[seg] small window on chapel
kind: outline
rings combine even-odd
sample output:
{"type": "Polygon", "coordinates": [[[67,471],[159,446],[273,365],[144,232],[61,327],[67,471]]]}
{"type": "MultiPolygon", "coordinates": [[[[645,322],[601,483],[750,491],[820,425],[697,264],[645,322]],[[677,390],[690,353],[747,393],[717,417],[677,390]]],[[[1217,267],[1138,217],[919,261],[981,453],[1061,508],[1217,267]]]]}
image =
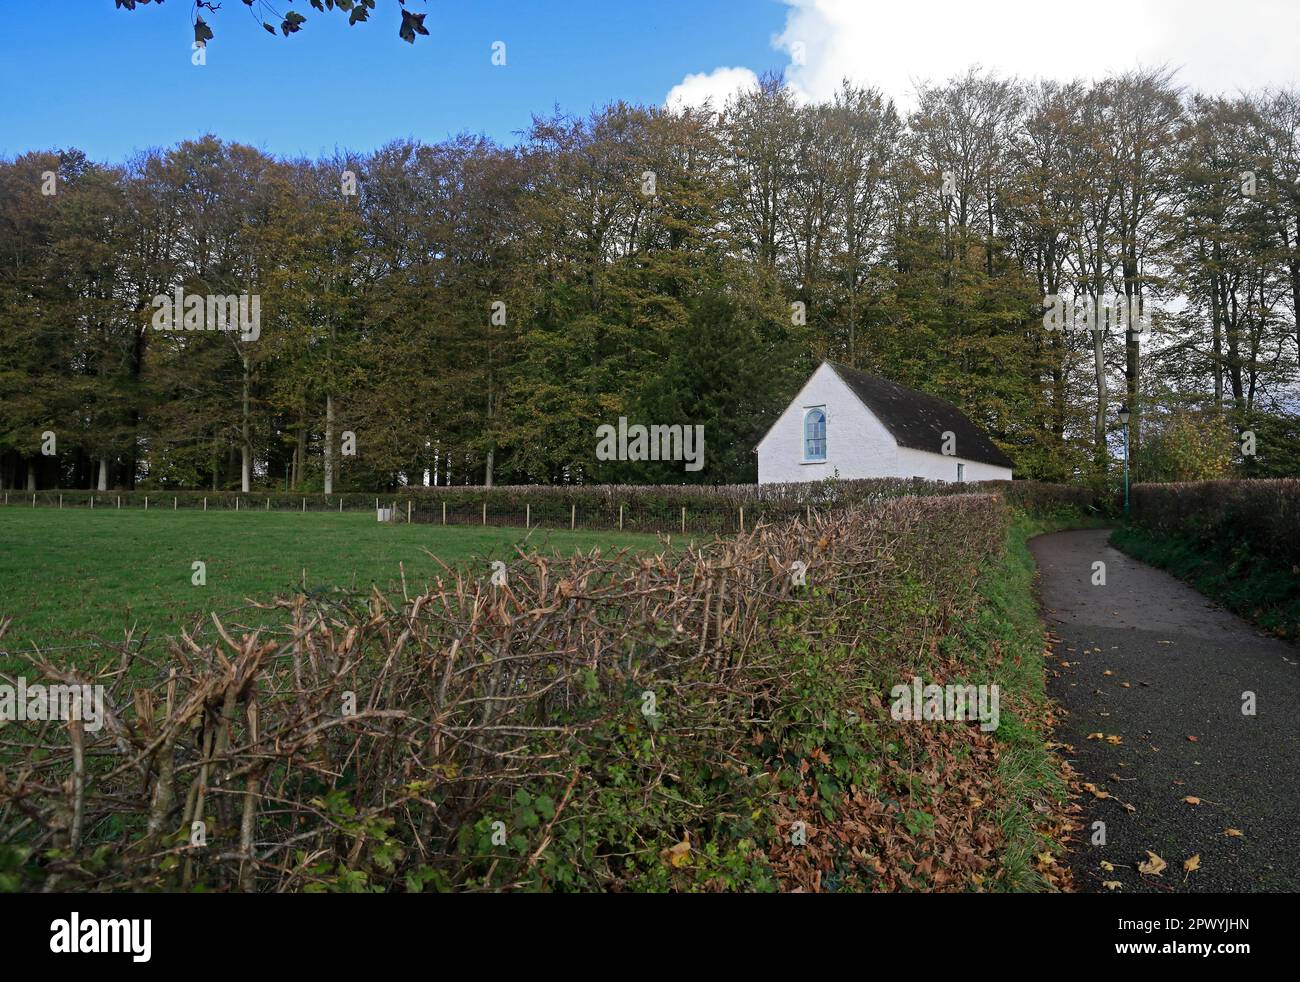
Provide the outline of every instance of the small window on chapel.
{"type": "Polygon", "coordinates": [[[806,413],[804,431],[805,444],[804,459],[808,461],[824,461],[826,457],[826,415],[824,409],[816,408],[810,410],[806,413]]]}

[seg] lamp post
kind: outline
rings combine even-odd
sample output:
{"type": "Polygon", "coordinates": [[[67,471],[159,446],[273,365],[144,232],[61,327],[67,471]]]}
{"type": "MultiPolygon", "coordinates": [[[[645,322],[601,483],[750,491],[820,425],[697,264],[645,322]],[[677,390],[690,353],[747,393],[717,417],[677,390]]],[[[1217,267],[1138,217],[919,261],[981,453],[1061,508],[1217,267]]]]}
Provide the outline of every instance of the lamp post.
{"type": "Polygon", "coordinates": [[[1126,404],[1121,404],[1118,411],[1118,417],[1123,427],[1124,441],[1124,516],[1128,518],[1130,511],[1129,482],[1129,431],[1128,427],[1130,416],[1130,412],[1126,404]]]}

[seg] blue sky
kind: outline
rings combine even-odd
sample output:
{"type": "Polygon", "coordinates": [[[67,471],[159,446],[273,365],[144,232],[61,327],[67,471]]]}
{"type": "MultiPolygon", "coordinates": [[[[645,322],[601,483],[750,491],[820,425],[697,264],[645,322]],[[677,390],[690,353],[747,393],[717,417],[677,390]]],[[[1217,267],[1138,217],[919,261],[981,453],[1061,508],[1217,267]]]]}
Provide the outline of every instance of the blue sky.
{"type": "Polygon", "coordinates": [[[1031,0],[926,0],[923,4],[883,0],[416,0],[409,1],[431,32],[412,46],[398,39],[398,0],[381,0],[370,22],[349,28],[343,15],[315,12],[305,0],[270,0],[278,10],[296,9],[310,18],[301,32],[289,38],[267,36],[240,0],[219,0],[223,9],[205,16],[215,32],[204,67],[191,65],[191,0],[115,11],[112,0],[0,0],[0,156],[76,145],[98,160],[119,162],[138,149],[166,145],[207,132],[286,156],[316,156],[339,148],[366,151],[401,137],[435,142],[460,132],[482,133],[510,143],[534,114],[582,113],[616,99],[644,103],[720,101],[767,70],[782,70],[798,99],[827,100],[844,79],[879,88],[907,111],[917,84],[958,76],[974,65],[1003,76],[1092,79],[1141,66],[1176,68],[1178,81],[1200,91],[1232,94],[1240,89],[1300,85],[1299,0],[1234,0],[1227,13],[1221,0],[1088,0],[1089,18],[1078,18],[1077,5],[1031,0]],[[506,67],[490,63],[494,41],[506,43],[506,67]]]}
{"type": "Polygon", "coordinates": [[[771,45],[786,20],[786,7],[777,0],[662,0],[630,4],[615,0],[428,0],[411,0],[410,10],[425,13],[430,34],[409,45],[396,36],[400,20],[396,0],[381,0],[370,21],[350,28],[339,13],[320,14],[302,0],[275,3],[278,10],[296,9],[309,18],[301,32],[288,38],[266,34],[240,0],[223,0],[221,11],[203,15],[215,32],[204,67],[191,66],[190,2],[183,0],[116,11],[112,0],[0,0],[0,156],[75,145],[97,160],[120,162],[137,149],[166,145],[207,132],[287,156],[317,154],[339,148],[367,150],[407,135],[432,142],[465,130],[511,143],[533,114],[547,114],[556,106],[577,114],[614,99],[658,104],[687,75],[737,63],[760,71],[781,68],[788,59],[771,45]],[[491,45],[506,42],[506,67],[491,65],[491,45]]]}

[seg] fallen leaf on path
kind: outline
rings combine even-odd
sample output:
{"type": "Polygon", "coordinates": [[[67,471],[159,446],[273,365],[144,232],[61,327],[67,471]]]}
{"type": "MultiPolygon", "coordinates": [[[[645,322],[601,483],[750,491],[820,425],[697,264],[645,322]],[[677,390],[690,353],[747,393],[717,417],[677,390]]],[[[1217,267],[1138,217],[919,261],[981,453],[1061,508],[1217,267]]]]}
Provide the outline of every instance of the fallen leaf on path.
{"type": "Polygon", "coordinates": [[[1223,834],[1228,837],[1244,837],[1244,832],[1238,829],[1232,828],[1225,828],[1223,834]]]}
{"type": "Polygon", "coordinates": [[[1143,874],[1152,875],[1160,875],[1167,867],[1167,863],[1155,853],[1148,850],[1147,853],[1149,860],[1138,865],[1138,871],[1143,874]]]}
{"type": "Polygon", "coordinates": [[[1194,735],[1188,735],[1187,740],[1191,742],[1198,742],[1199,738],[1194,735]]]}
{"type": "Polygon", "coordinates": [[[1186,882],[1187,876],[1193,871],[1198,870],[1200,863],[1200,855],[1196,854],[1183,862],[1185,873],[1184,881],[1186,882]]]}
{"type": "Polygon", "coordinates": [[[1122,888],[1122,883],[1119,881],[1103,881],[1102,886],[1111,892],[1122,888]]]}
{"type": "Polygon", "coordinates": [[[1123,737],[1118,735],[1106,736],[1106,743],[1113,745],[1118,745],[1122,743],[1123,737]]]}
{"type": "Polygon", "coordinates": [[[1199,797],[1193,796],[1187,796],[1180,800],[1186,803],[1194,806],[1199,805],[1203,802],[1199,797]]]}
{"type": "Polygon", "coordinates": [[[1104,871],[1109,872],[1113,872],[1114,868],[1113,864],[1103,860],[1100,864],[1100,868],[1104,871]]]}

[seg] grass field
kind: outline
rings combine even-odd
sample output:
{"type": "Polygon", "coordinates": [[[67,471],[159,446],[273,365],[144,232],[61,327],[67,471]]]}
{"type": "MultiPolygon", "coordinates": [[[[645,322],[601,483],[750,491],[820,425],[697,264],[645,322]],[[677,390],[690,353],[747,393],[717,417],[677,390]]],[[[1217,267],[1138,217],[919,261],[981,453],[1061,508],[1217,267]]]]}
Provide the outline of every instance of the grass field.
{"type": "MultiPolygon", "coordinates": [[[[626,547],[647,552],[660,548],[655,536],[609,532],[432,525],[380,525],[373,514],[137,511],[9,508],[0,510],[0,615],[14,618],[0,651],[67,644],[92,639],[120,640],[129,624],[154,636],[174,634],[208,612],[243,607],[249,597],[264,601],[277,594],[301,592],[305,580],[308,591],[379,588],[400,594],[402,570],[412,596],[441,569],[429,552],[449,565],[479,563],[488,574],[488,560],[513,556],[513,544],[525,542],[547,553],[626,547]],[[206,586],[192,585],[194,561],[206,563],[206,586]]],[[[255,623],[258,612],[241,612],[232,623],[255,623]]]]}

